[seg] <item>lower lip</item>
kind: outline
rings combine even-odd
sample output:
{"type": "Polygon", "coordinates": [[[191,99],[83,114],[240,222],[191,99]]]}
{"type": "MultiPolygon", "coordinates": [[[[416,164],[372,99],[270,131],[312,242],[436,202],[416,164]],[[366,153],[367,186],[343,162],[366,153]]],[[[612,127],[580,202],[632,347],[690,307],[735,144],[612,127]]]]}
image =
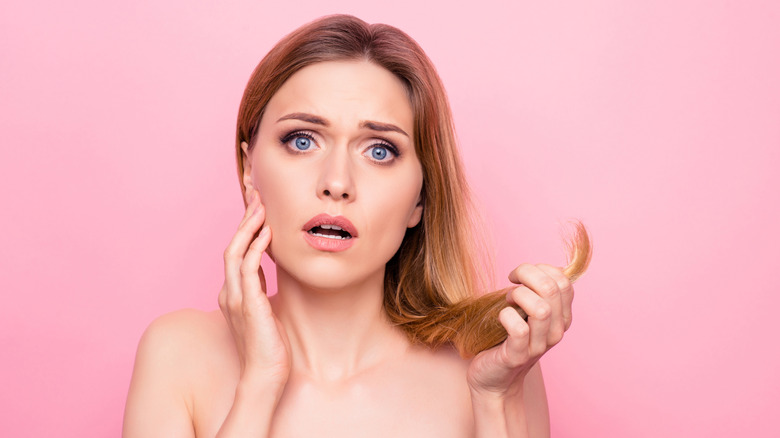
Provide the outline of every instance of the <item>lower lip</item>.
{"type": "Polygon", "coordinates": [[[330,252],[338,252],[343,251],[349,248],[353,245],[355,238],[343,239],[333,239],[314,235],[304,230],[304,239],[314,248],[318,250],[330,252]]]}

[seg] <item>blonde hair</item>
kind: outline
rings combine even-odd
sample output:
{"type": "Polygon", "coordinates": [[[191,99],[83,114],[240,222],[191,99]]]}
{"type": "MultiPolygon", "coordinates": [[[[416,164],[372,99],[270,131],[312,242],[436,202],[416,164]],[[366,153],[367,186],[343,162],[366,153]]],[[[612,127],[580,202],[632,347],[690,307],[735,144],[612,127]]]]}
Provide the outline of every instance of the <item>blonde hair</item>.
{"type": "MultiPolygon", "coordinates": [[[[450,108],[443,86],[433,65],[418,44],[402,31],[384,24],[368,24],[358,18],[346,15],[332,15],[306,24],[285,37],[265,56],[252,73],[240,104],[237,124],[236,151],[239,180],[243,188],[243,152],[240,144],[246,141],[251,149],[264,110],[269,100],[290,76],[306,66],[320,62],[342,60],[367,60],[385,68],[397,76],[406,87],[414,114],[414,145],[423,169],[423,217],[419,225],[408,230],[399,250],[386,265],[384,287],[384,308],[390,320],[404,330],[412,342],[419,342],[435,347],[450,341],[465,358],[498,344],[508,336],[496,317],[506,305],[506,289],[479,296],[483,288],[481,258],[474,250],[477,246],[473,235],[472,204],[456,144],[450,108]]],[[[570,240],[570,264],[564,271],[573,281],[587,269],[591,253],[588,235],[581,223],[577,222],[570,240]]]]}

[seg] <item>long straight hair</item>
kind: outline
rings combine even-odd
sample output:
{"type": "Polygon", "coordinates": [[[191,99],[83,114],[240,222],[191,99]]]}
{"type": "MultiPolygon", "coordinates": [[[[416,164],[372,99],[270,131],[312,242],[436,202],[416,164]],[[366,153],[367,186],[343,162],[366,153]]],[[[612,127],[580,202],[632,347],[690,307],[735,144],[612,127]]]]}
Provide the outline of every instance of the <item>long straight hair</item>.
{"type": "MultiPolygon", "coordinates": [[[[251,148],[266,106],[271,98],[288,78],[304,67],[320,62],[346,60],[363,60],[375,63],[393,73],[405,86],[414,114],[414,146],[423,170],[423,216],[420,224],[408,230],[398,251],[386,265],[384,284],[384,308],[390,320],[404,330],[411,341],[434,347],[451,342],[465,358],[502,342],[507,335],[497,318],[499,310],[507,306],[504,290],[484,294],[485,278],[478,242],[474,240],[473,208],[456,143],[450,108],[443,85],[432,63],[414,40],[399,29],[383,24],[370,24],[350,15],[334,15],[318,19],[297,29],[277,43],[253,71],[240,104],[237,126],[236,152],[239,180],[242,185],[243,161],[242,142],[247,142],[251,148]]],[[[590,256],[590,242],[583,226],[578,222],[570,240],[570,264],[564,272],[574,280],[586,269],[590,256]]]]}

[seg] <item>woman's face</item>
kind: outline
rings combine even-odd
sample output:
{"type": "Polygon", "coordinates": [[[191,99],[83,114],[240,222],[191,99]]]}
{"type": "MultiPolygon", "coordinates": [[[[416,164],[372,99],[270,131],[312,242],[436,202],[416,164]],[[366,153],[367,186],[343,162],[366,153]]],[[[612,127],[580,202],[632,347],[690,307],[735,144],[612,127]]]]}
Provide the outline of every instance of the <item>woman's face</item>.
{"type": "Polygon", "coordinates": [[[271,99],[264,112],[254,146],[245,159],[244,183],[257,189],[266,208],[266,224],[272,231],[271,251],[278,266],[300,282],[321,289],[334,289],[382,279],[385,265],[399,248],[407,228],[418,224],[422,215],[421,192],[423,179],[421,166],[413,145],[413,112],[405,88],[400,80],[382,67],[366,61],[335,61],[315,64],[302,69],[289,78],[271,99]]]}

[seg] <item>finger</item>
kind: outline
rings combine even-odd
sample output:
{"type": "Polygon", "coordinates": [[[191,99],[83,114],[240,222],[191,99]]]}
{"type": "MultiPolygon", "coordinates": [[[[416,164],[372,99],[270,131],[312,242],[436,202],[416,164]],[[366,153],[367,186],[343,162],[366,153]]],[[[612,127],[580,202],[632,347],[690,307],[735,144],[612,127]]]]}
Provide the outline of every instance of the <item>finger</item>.
{"type": "Polygon", "coordinates": [[[521,279],[527,276],[529,271],[533,270],[534,266],[527,263],[523,263],[514,269],[509,275],[509,281],[516,284],[523,284],[521,279]]]}
{"type": "Polygon", "coordinates": [[[252,215],[258,206],[262,204],[259,194],[258,190],[253,190],[250,196],[250,200],[245,211],[245,213],[240,223],[238,228],[241,228],[252,215]]]}
{"type": "Polygon", "coordinates": [[[510,292],[512,301],[523,309],[528,315],[527,323],[530,331],[529,347],[531,356],[538,356],[542,354],[547,350],[548,346],[547,338],[548,338],[552,309],[549,303],[534,291],[525,286],[521,286],[514,289],[510,292]]]}
{"type": "Polygon", "coordinates": [[[515,368],[525,363],[529,357],[529,326],[517,312],[512,307],[508,307],[501,310],[499,314],[499,321],[507,332],[508,336],[502,347],[503,351],[502,358],[510,368],[515,368]]]}
{"type": "Polygon", "coordinates": [[[263,205],[256,201],[257,204],[252,214],[241,225],[233,237],[224,254],[225,266],[225,281],[227,285],[227,295],[226,300],[228,307],[237,310],[237,306],[240,306],[242,298],[241,291],[241,282],[240,267],[248,248],[255,234],[265,220],[265,211],[263,205]]]}
{"type": "Polygon", "coordinates": [[[556,282],[560,290],[561,298],[562,312],[564,324],[564,330],[568,330],[572,322],[572,305],[574,297],[574,291],[573,286],[570,280],[563,272],[561,268],[545,264],[536,265],[553,278],[556,282]]]}
{"type": "Polygon", "coordinates": [[[264,276],[260,267],[261,260],[263,252],[267,249],[271,239],[271,231],[269,227],[264,227],[257,238],[251,244],[245,256],[240,269],[241,273],[242,297],[242,302],[244,306],[244,310],[255,309],[268,310],[269,304],[265,293],[264,276]]]}
{"type": "Polygon", "coordinates": [[[222,313],[226,315],[227,309],[227,284],[223,282],[223,285],[218,296],[218,301],[219,307],[222,312],[222,313]]]}
{"type": "Polygon", "coordinates": [[[547,348],[556,344],[563,338],[565,330],[561,292],[558,282],[551,276],[537,265],[536,267],[538,275],[534,279],[535,284],[524,284],[533,290],[547,302],[550,306],[550,315],[547,336],[547,348]]]}
{"type": "Polygon", "coordinates": [[[549,322],[544,324],[548,326],[547,333],[547,345],[550,346],[557,344],[562,338],[565,330],[565,323],[563,315],[563,306],[561,296],[561,291],[556,280],[537,265],[533,265],[523,264],[513,271],[514,279],[532,290],[549,304],[550,308],[549,322]]]}

